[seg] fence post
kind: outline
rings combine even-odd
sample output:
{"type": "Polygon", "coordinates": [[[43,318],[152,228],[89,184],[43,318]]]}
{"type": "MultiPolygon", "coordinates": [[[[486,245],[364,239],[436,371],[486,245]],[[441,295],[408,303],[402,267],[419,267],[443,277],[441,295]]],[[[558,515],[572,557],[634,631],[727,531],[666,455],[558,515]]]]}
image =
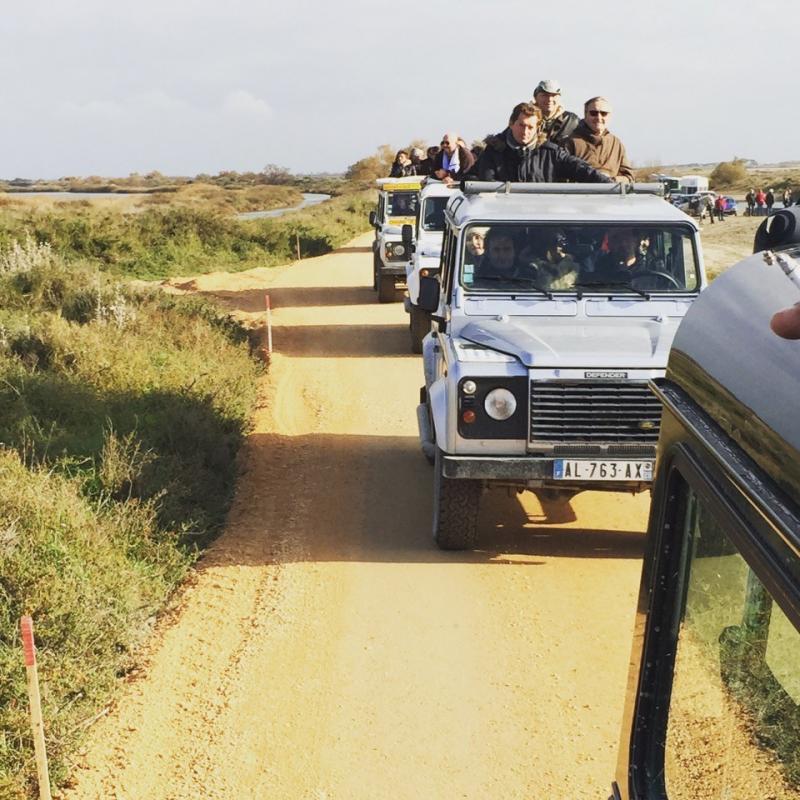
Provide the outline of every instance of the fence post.
{"type": "Polygon", "coordinates": [[[301,260],[300,242],[298,233],[296,233],[296,247],[297,261],[301,260]]]}
{"type": "Polygon", "coordinates": [[[265,295],[266,308],[267,330],[267,353],[271,356],[273,349],[272,335],[271,312],[271,306],[269,293],[265,295]]]}
{"type": "Polygon", "coordinates": [[[34,639],[33,634],[33,622],[31,617],[26,615],[21,618],[20,625],[22,638],[24,659],[26,668],[31,721],[37,770],[40,800],[51,800],[51,792],[43,725],[34,639]]]}

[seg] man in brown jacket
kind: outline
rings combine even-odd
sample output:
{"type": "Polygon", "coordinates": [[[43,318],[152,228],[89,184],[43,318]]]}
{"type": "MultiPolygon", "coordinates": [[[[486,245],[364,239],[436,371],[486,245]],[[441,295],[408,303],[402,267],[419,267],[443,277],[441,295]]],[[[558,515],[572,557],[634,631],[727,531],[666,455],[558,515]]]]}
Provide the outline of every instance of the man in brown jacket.
{"type": "Polygon", "coordinates": [[[620,139],[608,131],[608,124],[612,109],[606,98],[599,96],[589,99],[584,105],[584,118],[579,124],[565,146],[570,153],[582,159],[596,169],[618,182],[633,182],[633,172],[627,161],[625,149],[620,139]]]}

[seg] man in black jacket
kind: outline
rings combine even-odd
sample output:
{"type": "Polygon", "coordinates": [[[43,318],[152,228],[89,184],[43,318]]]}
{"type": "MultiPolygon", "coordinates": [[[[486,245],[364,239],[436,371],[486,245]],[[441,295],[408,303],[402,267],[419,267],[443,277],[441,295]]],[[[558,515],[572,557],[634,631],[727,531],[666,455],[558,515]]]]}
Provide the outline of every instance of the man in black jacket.
{"type": "Polygon", "coordinates": [[[486,147],[469,176],[482,181],[535,182],[611,182],[611,179],[591,167],[583,160],[571,155],[563,148],[549,142],[536,146],[538,120],[537,109],[532,103],[524,102],[516,105],[512,111],[508,127],[500,133],[487,139],[486,147]]]}

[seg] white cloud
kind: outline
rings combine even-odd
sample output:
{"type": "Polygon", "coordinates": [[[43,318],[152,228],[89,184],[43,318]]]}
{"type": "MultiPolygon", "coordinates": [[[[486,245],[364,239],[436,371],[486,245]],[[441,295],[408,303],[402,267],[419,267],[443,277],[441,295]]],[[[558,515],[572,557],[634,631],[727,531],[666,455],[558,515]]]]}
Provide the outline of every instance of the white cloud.
{"type": "Polygon", "coordinates": [[[273,115],[273,110],[265,101],[242,89],[237,89],[228,93],[223,102],[222,107],[225,112],[239,115],[265,119],[270,119],[273,115]]]}

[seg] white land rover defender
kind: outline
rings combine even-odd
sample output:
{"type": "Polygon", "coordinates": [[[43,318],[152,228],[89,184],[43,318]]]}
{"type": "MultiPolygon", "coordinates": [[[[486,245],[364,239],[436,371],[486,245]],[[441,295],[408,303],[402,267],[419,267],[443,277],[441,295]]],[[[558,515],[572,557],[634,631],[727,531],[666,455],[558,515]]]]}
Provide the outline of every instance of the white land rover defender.
{"type": "Polygon", "coordinates": [[[420,277],[438,275],[444,228],[444,211],[448,200],[454,193],[454,188],[441,182],[424,178],[418,206],[415,227],[403,225],[402,234],[403,243],[412,251],[412,261],[408,264],[406,277],[407,295],[404,301],[406,311],[409,315],[409,323],[411,339],[411,349],[413,353],[422,353],[422,339],[430,332],[431,322],[430,313],[421,309],[418,305],[419,285],[420,277]]]}
{"type": "Polygon", "coordinates": [[[404,224],[414,224],[421,185],[421,177],[377,179],[379,194],[376,210],[371,212],[369,216],[370,225],[375,228],[375,239],[373,243],[373,288],[377,290],[379,302],[391,302],[397,299],[399,287],[405,284],[406,276],[406,268],[411,258],[411,248],[402,240],[402,228],[404,224]]]}
{"type": "Polygon", "coordinates": [[[662,199],[660,184],[509,184],[467,183],[447,203],[440,275],[420,278],[419,306],[432,312],[433,331],[423,342],[424,386],[417,411],[422,450],[434,466],[433,537],[442,549],[469,549],[476,542],[478,509],[482,491],[493,486],[532,491],[552,501],[566,500],[583,489],[639,492],[651,485],[662,406],[647,386],[650,380],[663,377],[676,328],[705,283],[697,223],[662,199]],[[468,246],[476,228],[484,235],[482,253],[468,246]]]}

